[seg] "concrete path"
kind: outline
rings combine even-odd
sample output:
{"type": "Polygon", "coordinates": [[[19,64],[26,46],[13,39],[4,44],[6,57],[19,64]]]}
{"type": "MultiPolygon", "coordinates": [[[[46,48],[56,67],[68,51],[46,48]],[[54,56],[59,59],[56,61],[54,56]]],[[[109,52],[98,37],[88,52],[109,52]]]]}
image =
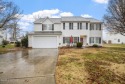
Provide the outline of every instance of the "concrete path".
{"type": "Polygon", "coordinates": [[[0,56],[0,84],[55,84],[55,71],[56,65],[58,54],[58,50],[56,49],[31,49],[33,50],[22,51],[18,51],[13,53],[9,53],[1,55],[0,56]]]}

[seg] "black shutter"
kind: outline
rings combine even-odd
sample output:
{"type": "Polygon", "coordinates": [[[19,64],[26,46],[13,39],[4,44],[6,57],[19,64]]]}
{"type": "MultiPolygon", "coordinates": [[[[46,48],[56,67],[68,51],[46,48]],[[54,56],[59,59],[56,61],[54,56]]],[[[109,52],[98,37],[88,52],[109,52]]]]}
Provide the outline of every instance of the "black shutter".
{"type": "Polygon", "coordinates": [[[65,23],[63,23],[63,30],[65,30],[65,23]]]}
{"type": "Polygon", "coordinates": [[[88,23],[86,23],[86,30],[88,30],[88,23]]]}
{"type": "Polygon", "coordinates": [[[65,43],[65,37],[63,37],[63,43],[65,43]]]}
{"type": "Polygon", "coordinates": [[[72,31],[73,29],[73,22],[72,24],[72,31]]]}
{"type": "Polygon", "coordinates": [[[99,43],[101,44],[101,36],[99,39],[99,43]]]}
{"type": "Polygon", "coordinates": [[[52,30],[54,30],[54,24],[52,24],[52,30]]]}
{"type": "Polygon", "coordinates": [[[78,38],[78,42],[81,42],[79,40],[79,36],[78,38]]]}
{"type": "Polygon", "coordinates": [[[90,31],[92,29],[92,25],[90,23],[90,31]]]}
{"type": "Polygon", "coordinates": [[[100,25],[100,31],[101,29],[101,23],[100,25]]]}
{"type": "Polygon", "coordinates": [[[91,36],[89,39],[89,43],[91,44],[91,36]]]}
{"type": "Polygon", "coordinates": [[[77,23],[77,28],[79,31],[79,23],[77,23]]]}
{"type": "Polygon", "coordinates": [[[82,23],[80,23],[80,29],[82,29],[82,23]]]}
{"type": "Polygon", "coordinates": [[[42,32],[43,30],[43,23],[42,25],[42,32]]]}

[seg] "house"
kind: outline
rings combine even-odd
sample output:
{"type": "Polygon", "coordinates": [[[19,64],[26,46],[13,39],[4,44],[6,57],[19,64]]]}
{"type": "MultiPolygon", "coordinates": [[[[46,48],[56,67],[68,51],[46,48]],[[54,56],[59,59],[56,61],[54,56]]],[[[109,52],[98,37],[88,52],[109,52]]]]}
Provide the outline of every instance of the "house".
{"type": "Polygon", "coordinates": [[[2,45],[2,41],[3,41],[5,34],[4,36],[4,31],[1,27],[0,32],[0,45],[2,45]]]}
{"type": "Polygon", "coordinates": [[[69,45],[71,44],[70,40],[72,37],[73,41],[72,45],[76,45],[77,42],[82,42],[84,46],[91,46],[95,44],[102,45],[102,22],[93,18],[85,18],[78,16],[71,16],[73,17],[69,17],[53,18],[45,17],[47,18],[41,18],[35,21],[34,24],[34,32],[30,33],[29,33],[28,37],[29,41],[29,45],[27,46],[34,48],[56,48],[69,45]]]}
{"type": "Polygon", "coordinates": [[[107,32],[106,35],[106,37],[109,37],[105,39],[106,43],[111,44],[121,44],[125,43],[125,36],[121,35],[122,34],[117,34],[109,32],[107,32]]]}

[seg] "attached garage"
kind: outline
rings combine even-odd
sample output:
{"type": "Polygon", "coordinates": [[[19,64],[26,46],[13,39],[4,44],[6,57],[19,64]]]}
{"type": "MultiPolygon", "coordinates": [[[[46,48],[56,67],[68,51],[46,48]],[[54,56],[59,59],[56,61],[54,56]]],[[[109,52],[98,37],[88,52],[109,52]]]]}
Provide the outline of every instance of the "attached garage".
{"type": "Polygon", "coordinates": [[[32,44],[32,48],[58,48],[57,40],[57,36],[34,36],[33,39],[32,44]]]}

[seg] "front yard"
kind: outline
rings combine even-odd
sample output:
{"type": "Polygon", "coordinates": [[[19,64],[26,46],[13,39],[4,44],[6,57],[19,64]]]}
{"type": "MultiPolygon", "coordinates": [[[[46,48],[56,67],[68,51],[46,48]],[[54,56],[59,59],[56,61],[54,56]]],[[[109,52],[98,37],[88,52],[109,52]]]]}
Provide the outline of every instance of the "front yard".
{"type": "Polygon", "coordinates": [[[8,44],[6,45],[4,46],[6,47],[2,47],[2,45],[0,45],[0,54],[2,54],[12,51],[20,50],[22,48],[17,47],[16,48],[14,44],[8,44]]]}
{"type": "Polygon", "coordinates": [[[59,56],[57,65],[56,70],[56,83],[59,84],[125,84],[125,45],[104,45],[107,47],[101,48],[89,48],[81,49],[67,48],[63,48],[59,50],[59,56]]]}

